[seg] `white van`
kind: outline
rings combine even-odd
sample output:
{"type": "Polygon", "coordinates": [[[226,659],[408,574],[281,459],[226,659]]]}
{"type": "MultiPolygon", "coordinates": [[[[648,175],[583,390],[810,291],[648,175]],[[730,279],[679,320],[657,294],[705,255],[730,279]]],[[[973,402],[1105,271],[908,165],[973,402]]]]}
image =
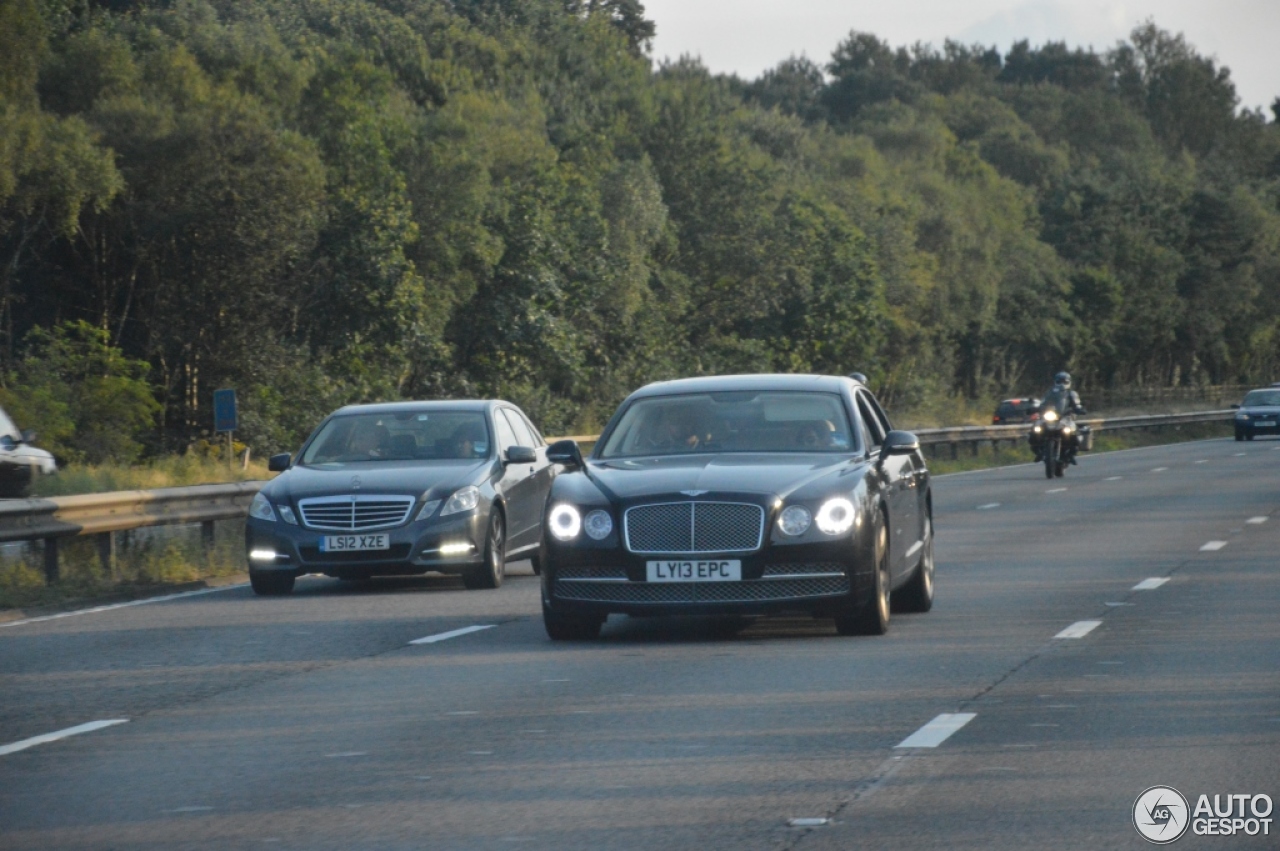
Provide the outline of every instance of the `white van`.
{"type": "Polygon", "coordinates": [[[0,408],[0,498],[21,498],[26,496],[31,483],[37,474],[54,474],[57,470],[56,460],[48,451],[32,446],[36,436],[33,431],[21,432],[4,411],[0,408]]]}

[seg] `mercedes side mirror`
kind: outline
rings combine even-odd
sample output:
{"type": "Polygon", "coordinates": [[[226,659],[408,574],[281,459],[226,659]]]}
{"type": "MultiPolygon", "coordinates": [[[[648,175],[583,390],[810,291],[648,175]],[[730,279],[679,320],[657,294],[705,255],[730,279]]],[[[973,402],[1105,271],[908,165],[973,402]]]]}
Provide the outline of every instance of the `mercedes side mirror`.
{"type": "Polygon", "coordinates": [[[906,431],[894,430],[887,434],[882,445],[882,455],[904,455],[914,453],[920,449],[919,439],[915,434],[906,431]]]}
{"type": "Polygon", "coordinates": [[[506,462],[516,464],[527,464],[536,463],[537,457],[535,448],[522,446],[510,446],[506,451],[506,462]]]}
{"type": "Polygon", "coordinates": [[[548,447],[546,454],[547,460],[551,463],[562,464],[569,467],[580,467],[584,464],[581,450],[576,441],[568,439],[555,442],[548,447]]]}
{"type": "Polygon", "coordinates": [[[268,470],[271,472],[281,472],[286,470],[290,467],[291,458],[290,454],[286,453],[271,455],[268,461],[268,470]]]}
{"type": "Polygon", "coordinates": [[[1242,405],[1238,404],[1232,404],[1230,407],[1233,409],[1240,409],[1242,405]]]}
{"type": "Polygon", "coordinates": [[[37,438],[37,433],[33,430],[27,429],[29,430],[23,430],[20,435],[22,443],[33,444],[37,438]]]}

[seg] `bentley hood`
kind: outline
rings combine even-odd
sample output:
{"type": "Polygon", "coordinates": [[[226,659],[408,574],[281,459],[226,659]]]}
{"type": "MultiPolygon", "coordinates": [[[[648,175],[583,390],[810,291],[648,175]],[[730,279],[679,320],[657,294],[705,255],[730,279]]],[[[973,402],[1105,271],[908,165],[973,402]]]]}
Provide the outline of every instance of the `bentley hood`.
{"type": "Polygon", "coordinates": [[[614,499],[627,503],[640,498],[694,491],[711,493],[757,494],[763,496],[786,496],[808,483],[843,468],[853,469],[847,455],[772,453],[768,454],[701,454],[623,459],[603,461],[588,460],[590,477],[614,499]]]}

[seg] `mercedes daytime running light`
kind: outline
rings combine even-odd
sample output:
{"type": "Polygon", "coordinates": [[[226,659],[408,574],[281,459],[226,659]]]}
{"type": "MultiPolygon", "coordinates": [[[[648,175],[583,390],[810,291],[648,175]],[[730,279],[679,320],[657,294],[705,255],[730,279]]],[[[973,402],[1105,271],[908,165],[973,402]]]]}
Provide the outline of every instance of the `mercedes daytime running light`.
{"type": "Polygon", "coordinates": [[[606,511],[597,509],[589,512],[583,520],[583,528],[588,536],[594,540],[602,540],[612,532],[613,524],[610,514],[606,511]]]}
{"type": "Polygon", "coordinates": [[[831,535],[841,534],[848,531],[854,525],[857,513],[854,505],[849,499],[842,497],[836,497],[825,502],[820,508],[816,517],[816,524],[822,532],[831,535]]]}
{"type": "Polygon", "coordinates": [[[582,521],[581,516],[577,509],[571,505],[561,504],[554,507],[549,514],[549,530],[553,536],[562,541],[568,541],[578,536],[582,527],[582,521]]]}

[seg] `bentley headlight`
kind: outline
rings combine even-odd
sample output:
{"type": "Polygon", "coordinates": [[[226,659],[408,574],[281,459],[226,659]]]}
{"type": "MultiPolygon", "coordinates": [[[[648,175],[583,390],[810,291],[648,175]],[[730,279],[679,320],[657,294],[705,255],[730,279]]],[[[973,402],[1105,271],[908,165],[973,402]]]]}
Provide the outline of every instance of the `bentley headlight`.
{"type": "Polygon", "coordinates": [[[1053,410],[1049,410],[1044,412],[1043,417],[1046,422],[1054,422],[1058,420],[1059,416],[1057,412],[1053,410]]]}
{"type": "Polygon", "coordinates": [[[580,513],[574,506],[566,504],[559,504],[552,509],[548,518],[549,530],[554,537],[562,541],[568,541],[578,536],[582,527],[582,521],[580,513]]]}
{"type": "Polygon", "coordinates": [[[447,501],[441,511],[441,516],[470,511],[477,507],[480,496],[479,489],[475,486],[466,486],[455,492],[447,501]]]}
{"type": "Polygon", "coordinates": [[[811,512],[805,507],[798,505],[791,505],[782,511],[778,519],[778,527],[785,534],[792,537],[801,535],[809,529],[813,520],[811,512]]]}
{"type": "Polygon", "coordinates": [[[613,522],[610,514],[606,511],[597,509],[586,514],[582,522],[582,526],[587,535],[594,540],[602,540],[612,532],[613,522]]]}
{"type": "Polygon", "coordinates": [[[249,516],[262,520],[273,522],[277,520],[275,512],[269,500],[261,493],[256,493],[249,508],[249,516]]]}
{"type": "Polygon", "coordinates": [[[821,531],[830,535],[841,534],[848,531],[854,525],[856,517],[856,508],[849,499],[842,497],[837,497],[829,500],[822,505],[816,516],[816,524],[821,531]]]}

